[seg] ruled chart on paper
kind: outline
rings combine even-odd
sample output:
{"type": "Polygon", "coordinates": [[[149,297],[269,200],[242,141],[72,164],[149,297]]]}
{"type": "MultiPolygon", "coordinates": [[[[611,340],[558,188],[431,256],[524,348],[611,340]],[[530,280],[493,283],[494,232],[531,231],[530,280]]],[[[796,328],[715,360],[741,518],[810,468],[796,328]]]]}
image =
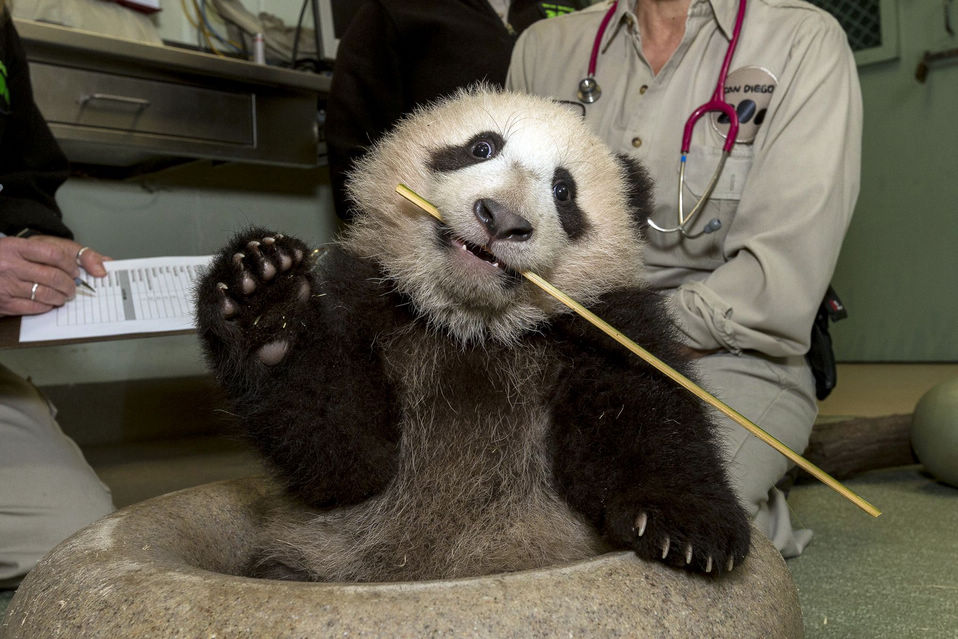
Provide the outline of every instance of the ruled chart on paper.
{"type": "Polygon", "coordinates": [[[138,333],[172,332],[189,330],[195,327],[193,290],[196,282],[211,260],[212,256],[170,257],[118,260],[105,263],[108,273],[104,278],[93,278],[85,274],[82,278],[94,288],[94,293],[78,286],[76,297],[63,306],[41,315],[23,317],[21,321],[20,342],[26,342],[71,339],[138,333]]]}

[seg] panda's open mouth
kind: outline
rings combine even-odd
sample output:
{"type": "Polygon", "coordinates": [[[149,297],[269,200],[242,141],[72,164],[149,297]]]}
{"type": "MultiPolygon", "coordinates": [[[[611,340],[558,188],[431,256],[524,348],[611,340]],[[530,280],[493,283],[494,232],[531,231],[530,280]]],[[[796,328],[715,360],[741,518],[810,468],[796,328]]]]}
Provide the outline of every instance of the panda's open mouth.
{"type": "Polygon", "coordinates": [[[468,252],[477,258],[503,271],[504,273],[513,277],[519,277],[518,273],[501,262],[501,260],[485,248],[463,239],[453,234],[452,230],[447,225],[440,225],[439,230],[440,236],[444,242],[456,249],[468,252]]]}

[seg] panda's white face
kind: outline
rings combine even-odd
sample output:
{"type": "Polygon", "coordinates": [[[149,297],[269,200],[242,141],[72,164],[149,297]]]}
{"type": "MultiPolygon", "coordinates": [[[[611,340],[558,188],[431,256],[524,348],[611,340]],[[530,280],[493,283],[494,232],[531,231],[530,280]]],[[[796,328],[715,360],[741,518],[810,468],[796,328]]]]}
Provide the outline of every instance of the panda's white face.
{"type": "Polygon", "coordinates": [[[378,262],[425,317],[463,341],[486,338],[513,341],[560,308],[517,274],[525,270],[536,272],[584,304],[611,289],[640,282],[642,242],[628,204],[628,184],[624,169],[574,112],[547,99],[475,88],[410,116],[372,148],[350,177],[350,194],[361,210],[346,240],[347,247],[378,262]],[[394,192],[401,182],[434,204],[443,213],[442,225],[394,192]]]}

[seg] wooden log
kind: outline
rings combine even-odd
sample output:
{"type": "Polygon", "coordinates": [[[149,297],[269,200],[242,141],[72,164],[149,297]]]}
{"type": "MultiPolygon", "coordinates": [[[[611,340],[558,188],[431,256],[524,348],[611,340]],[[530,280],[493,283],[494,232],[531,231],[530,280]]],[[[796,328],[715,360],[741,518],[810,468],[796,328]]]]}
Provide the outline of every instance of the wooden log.
{"type": "MultiPolygon", "coordinates": [[[[865,471],[917,463],[910,441],[911,413],[878,417],[866,417],[816,423],[803,456],[829,474],[838,479],[843,479],[865,471]]],[[[813,478],[807,473],[800,470],[798,480],[803,481],[813,478]]]]}

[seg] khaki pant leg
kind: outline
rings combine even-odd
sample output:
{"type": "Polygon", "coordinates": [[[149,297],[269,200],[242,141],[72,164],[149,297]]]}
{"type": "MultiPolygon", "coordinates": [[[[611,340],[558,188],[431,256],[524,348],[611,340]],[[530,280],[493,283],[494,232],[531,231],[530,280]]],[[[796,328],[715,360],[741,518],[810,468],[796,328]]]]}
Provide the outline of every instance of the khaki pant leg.
{"type": "Polygon", "coordinates": [[[64,435],[56,421],[54,408],[30,383],[0,365],[0,587],[12,587],[54,546],[77,530],[111,512],[113,507],[110,491],[96,476],[73,441],[64,435]]]}
{"type": "MultiPolygon", "coordinates": [[[[722,352],[702,358],[697,364],[704,387],[720,399],[799,454],[805,450],[817,413],[813,376],[802,357],[772,358],[751,354],[736,355],[722,352]]],[[[716,411],[719,424],[719,432],[729,463],[729,470],[733,485],[757,527],[765,533],[785,557],[799,556],[811,537],[811,530],[793,530],[784,495],[774,486],[794,464],[783,455],[730,419],[716,411]]]]}

